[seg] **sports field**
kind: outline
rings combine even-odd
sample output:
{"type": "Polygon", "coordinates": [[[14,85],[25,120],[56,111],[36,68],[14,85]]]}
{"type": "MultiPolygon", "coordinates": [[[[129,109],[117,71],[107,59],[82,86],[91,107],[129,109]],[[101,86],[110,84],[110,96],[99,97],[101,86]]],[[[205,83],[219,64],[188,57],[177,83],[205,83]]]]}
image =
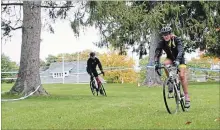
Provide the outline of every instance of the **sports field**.
{"type": "MultiPolygon", "coordinates": [[[[42,85],[50,94],[50,96],[30,97],[24,100],[9,102],[2,102],[2,118],[1,116],[2,129],[218,129],[220,124],[219,107],[219,83],[191,83],[189,89],[191,100],[191,109],[187,112],[180,112],[174,115],[168,114],[163,101],[162,88],[160,87],[149,88],[145,87],[138,87],[133,84],[105,84],[105,88],[107,93],[107,97],[99,96],[93,96],[88,85],[84,84],[76,85],[78,84],[54,84],[42,85]]],[[[12,84],[2,84],[2,91],[7,91],[11,88],[12,84]]],[[[2,99],[11,98],[17,98],[2,94],[2,99]]]]}

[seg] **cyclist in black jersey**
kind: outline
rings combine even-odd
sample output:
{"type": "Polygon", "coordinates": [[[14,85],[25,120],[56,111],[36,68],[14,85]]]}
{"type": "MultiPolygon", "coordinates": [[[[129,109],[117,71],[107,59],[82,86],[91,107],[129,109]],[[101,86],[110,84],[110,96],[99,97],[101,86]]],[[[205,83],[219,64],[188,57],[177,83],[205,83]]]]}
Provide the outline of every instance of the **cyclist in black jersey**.
{"type": "MultiPolygon", "coordinates": [[[[180,72],[180,80],[182,84],[184,92],[185,98],[186,104],[185,102],[185,107],[188,108],[190,107],[190,98],[188,92],[188,83],[186,73],[186,67],[184,55],[184,48],[181,39],[171,33],[172,29],[171,27],[167,26],[165,27],[163,27],[160,32],[162,36],[162,38],[159,42],[156,48],[155,53],[155,58],[154,56],[155,62],[155,69],[157,70],[159,67],[159,61],[161,54],[162,56],[162,51],[166,51],[165,52],[167,55],[167,57],[165,61],[164,60],[164,64],[173,64],[177,66],[179,68],[180,72]]],[[[171,94],[173,89],[172,88],[168,90],[171,94]]],[[[167,71],[166,74],[168,74],[167,71]]]]}
{"type": "Polygon", "coordinates": [[[104,75],[104,71],[103,70],[102,65],[99,59],[96,57],[94,52],[91,52],[90,55],[90,57],[87,61],[87,68],[86,68],[89,75],[92,77],[92,75],[94,76],[98,84],[98,89],[99,89],[101,94],[103,94],[102,89],[100,89],[101,85],[100,87],[101,80],[99,78],[98,73],[96,69],[97,66],[97,64],[102,74],[104,75]]]}

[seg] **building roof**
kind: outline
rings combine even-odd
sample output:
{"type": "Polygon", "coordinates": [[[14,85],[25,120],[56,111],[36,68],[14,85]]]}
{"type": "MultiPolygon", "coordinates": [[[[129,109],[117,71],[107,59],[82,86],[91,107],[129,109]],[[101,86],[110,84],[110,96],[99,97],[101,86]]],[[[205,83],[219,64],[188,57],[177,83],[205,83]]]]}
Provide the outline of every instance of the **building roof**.
{"type": "MultiPolygon", "coordinates": [[[[90,76],[86,73],[83,72],[87,72],[86,71],[87,62],[85,61],[79,61],[79,73],[83,73],[82,74],[77,75],[77,61],[72,61],[74,62],[65,62],[64,65],[64,70],[70,72],[70,74],[64,78],[64,82],[67,83],[78,83],[76,82],[83,83],[88,83],[90,80],[90,76]],[[78,79],[77,77],[78,76],[78,79]]],[[[63,81],[63,79],[61,78],[54,78],[49,74],[52,73],[62,73],[62,67],[63,63],[61,62],[54,62],[56,63],[51,63],[49,68],[46,70],[41,72],[41,82],[45,84],[52,83],[62,83],[63,81]]]]}

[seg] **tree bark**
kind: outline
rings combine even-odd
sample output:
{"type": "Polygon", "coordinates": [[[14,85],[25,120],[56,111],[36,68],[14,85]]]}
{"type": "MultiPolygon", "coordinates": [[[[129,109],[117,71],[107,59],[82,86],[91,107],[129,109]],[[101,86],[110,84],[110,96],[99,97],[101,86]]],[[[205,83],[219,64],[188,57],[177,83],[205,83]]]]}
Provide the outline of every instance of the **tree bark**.
{"type": "Polygon", "coordinates": [[[22,38],[21,53],[20,62],[20,66],[17,80],[13,87],[11,89],[9,93],[26,95],[32,92],[40,85],[40,88],[33,94],[36,95],[46,95],[48,94],[42,86],[41,83],[39,70],[40,64],[39,60],[40,60],[39,56],[40,50],[40,46],[41,26],[41,11],[40,4],[41,6],[41,1],[24,1],[23,4],[23,17],[22,38]]]}
{"type": "Polygon", "coordinates": [[[156,73],[154,67],[153,69],[154,61],[155,50],[157,46],[157,42],[158,44],[160,37],[159,39],[159,35],[156,30],[154,30],[151,35],[151,39],[149,53],[149,59],[148,66],[152,66],[152,68],[147,67],[146,74],[146,78],[144,82],[144,85],[147,85],[148,87],[157,86],[162,84],[162,82],[158,74],[156,73]]]}

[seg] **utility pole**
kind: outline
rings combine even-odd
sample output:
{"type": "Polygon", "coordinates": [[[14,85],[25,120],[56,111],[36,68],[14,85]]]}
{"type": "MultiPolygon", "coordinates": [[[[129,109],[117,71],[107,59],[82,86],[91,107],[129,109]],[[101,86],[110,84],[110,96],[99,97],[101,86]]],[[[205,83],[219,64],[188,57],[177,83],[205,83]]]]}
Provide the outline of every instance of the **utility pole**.
{"type": "Polygon", "coordinates": [[[64,54],[62,54],[62,69],[63,73],[62,80],[64,85],[64,80],[65,76],[64,73],[65,75],[64,70],[64,54]]]}
{"type": "Polygon", "coordinates": [[[77,60],[77,83],[79,83],[79,53],[78,51],[77,60]]]}

